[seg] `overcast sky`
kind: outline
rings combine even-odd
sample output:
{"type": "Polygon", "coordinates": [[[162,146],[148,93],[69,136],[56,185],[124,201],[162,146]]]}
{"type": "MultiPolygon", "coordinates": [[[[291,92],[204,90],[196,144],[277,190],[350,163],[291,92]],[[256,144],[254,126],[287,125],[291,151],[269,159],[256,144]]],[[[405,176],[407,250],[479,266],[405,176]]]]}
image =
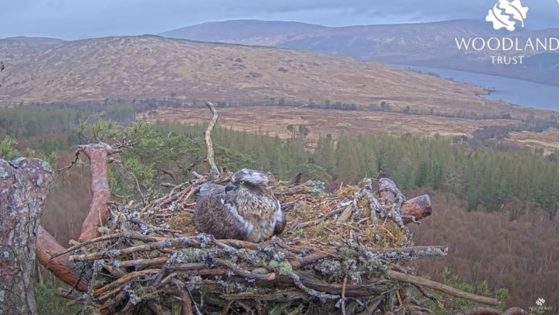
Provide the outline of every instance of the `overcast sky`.
{"type": "MultiPolygon", "coordinates": [[[[115,35],[157,34],[165,31],[209,21],[237,19],[289,20],[333,26],[364,24],[404,23],[432,21],[465,18],[483,20],[488,10],[498,0],[334,0],[328,1],[310,0],[126,0],[0,0],[0,37],[21,36],[45,36],[69,39],[115,35]]],[[[533,29],[558,26],[558,0],[521,0],[524,5],[529,7],[526,27],[533,29]]]]}

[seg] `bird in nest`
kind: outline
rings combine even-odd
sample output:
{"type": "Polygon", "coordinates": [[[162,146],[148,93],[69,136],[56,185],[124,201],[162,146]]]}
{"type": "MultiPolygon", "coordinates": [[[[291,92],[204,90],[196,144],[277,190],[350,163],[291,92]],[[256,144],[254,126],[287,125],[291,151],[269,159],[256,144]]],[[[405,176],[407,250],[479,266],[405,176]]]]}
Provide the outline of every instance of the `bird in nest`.
{"type": "Polygon", "coordinates": [[[220,239],[237,239],[260,242],[281,233],[285,225],[285,219],[279,202],[269,188],[272,178],[265,173],[249,169],[242,169],[233,174],[230,182],[225,186],[212,183],[206,183],[199,188],[197,205],[194,214],[194,222],[199,232],[211,234],[220,239]]]}

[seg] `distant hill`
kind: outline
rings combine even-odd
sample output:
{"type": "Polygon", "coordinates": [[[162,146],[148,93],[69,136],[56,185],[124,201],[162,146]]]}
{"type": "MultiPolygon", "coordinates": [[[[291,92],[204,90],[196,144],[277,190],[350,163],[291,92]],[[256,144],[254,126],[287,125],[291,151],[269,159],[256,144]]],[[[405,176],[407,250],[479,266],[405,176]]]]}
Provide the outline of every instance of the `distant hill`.
{"type": "MultiPolygon", "coordinates": [[[[271,46],[354,57],[362,60],[421,66],[439,67],[518,78],[553,85],[558,85],[558,64],[557,57],[554,63],[539,67],[529,64],[522,66],[506,66],[492,65],[487,53],[466,53],[458,51],[454,38],[479,36],[484,37],[511,35],[494,31],[486,22],[471,20],[460,20],[425,23],[331,27],[290,22],[244,20],[229,21],[206,23],[183,28],[160,34],[169,37],[205,41],[271,46]]],[[[513,34],[522,38],[529,36],[558,36],[558,28],[536,31],[521,31],[513,34]]]]}
{"type": "Polygon", "coordinates": [[[316,25],[296,22],[278,21],[240,20],[234,20],[225,22],[209,22],[189,27],[182,28],[159,34],[166,37],[202,41],[245,44],[250,45],[277,46],[301,34],[328,29],[327,27],[316,25]]]}
{"type": "MultiPolygon", "coordinates": [[[[0,75],[0,104],[9,105],[21,103],[66,101],[64,102],[101,101],[107,98],[128,101],[136,99],[166,98],[188,103],[206,100],[223,101],[232,104],[330,106],[336,108],[349,104],[358,108],[381,108],[385,110],[483,117],[487,115],[495,117],[508,113],[516,117],[526,117],[528,111],[499,102],[487,100],[477,95],[485,93],[483,89],[377,63],[361,62],[350,58],[329,56],[276,48],[195,42],[152,36],[131,36],[102,38],[61,42],[34,53],[30,51],[19,59],[8,62],[6,69],[0,75]]],[[[22,45],[9,39],[0,41],[0,55],[10,55],[22,45]]]]}

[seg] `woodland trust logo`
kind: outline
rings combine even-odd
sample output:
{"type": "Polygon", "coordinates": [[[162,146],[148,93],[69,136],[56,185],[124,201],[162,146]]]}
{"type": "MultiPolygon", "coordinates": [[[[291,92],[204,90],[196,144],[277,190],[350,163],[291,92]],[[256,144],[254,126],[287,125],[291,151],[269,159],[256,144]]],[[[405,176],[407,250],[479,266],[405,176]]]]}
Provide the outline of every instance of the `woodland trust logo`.
{"type": "MultiPolygon", "coordinates": [[[[546,52],[558,51],[558,37],[533,37],[521,34],[518,36],[467,37],[455,38],[457,49],[466,53],[477,53],[481,55],[487,55],[493,65],[522,65],[525,57],[535,55],[539,53],[546,52]]],[[[525,27],[525,20],[527,19],[529,8],[523,5],[520,0],[498,0],[488,11],[484,20],[492,24],[493,29],[497,31],[504,29],[514,34],[513,32],[525,27]]]]}
{"type": "Polygon", "coordinates": [[[543,298],[539,298],[535,301],[535,305],[537,306],[529,306],[529,311],[534,314],[548,314],[551,310],[552,312],[552,307],[546,305],[546,300],[543,298]]]}
{"type": "Polygon", "coordinates": [[[485,20],[492,23],[495,30],[498,30],[504,28],[511,32],[516,29],[516,23],[520,22],[522,27],[524,27],[524,22],[527,17],[527,13],[529,8],[522,5],[520,0],[509,1],[507,0],[498,0],[498,2],[489,10],[485,20]]]}

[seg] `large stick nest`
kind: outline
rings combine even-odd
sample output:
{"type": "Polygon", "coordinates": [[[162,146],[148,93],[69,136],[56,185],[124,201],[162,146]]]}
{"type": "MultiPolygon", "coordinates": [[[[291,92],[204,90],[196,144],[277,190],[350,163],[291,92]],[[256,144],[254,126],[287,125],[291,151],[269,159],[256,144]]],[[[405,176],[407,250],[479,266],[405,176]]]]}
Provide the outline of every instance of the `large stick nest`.
{"type": "MultiPolygon", "coordinates": [[[[167,194],[144,205],[111,203],[108,222],[98,229],[102,236],[77,245],[67,250],[74,265],[86,272],[89,283],[87,292],[76,298],[106,314],[193,314],[380,314],[390,311],[400,314],[428,312],[422,305],[422,301],[431,297],[413,281],[398,281],[413,271],[407,266],[410,261],[421,256],[444,256],[447,249],[439,246],[413,246],[411,234],[397,215],[405,198],[386,198],[367,180],[358,186],[342,186],[334,192],[326,193],[322,182],[310,181],[297,185],[281,182],[274,186],[275,194],[280,200],[287,219],[287,227],[281,235],[259,244],[238,240],[219,240],[210,235],[197,233],[193,221],[193,210],[196,204],[196,190],[207,178],[201,177],[193,181],[176,186],[167,194]]],[[[216,181],[228,181],[226,175],[216,181]]]]}

